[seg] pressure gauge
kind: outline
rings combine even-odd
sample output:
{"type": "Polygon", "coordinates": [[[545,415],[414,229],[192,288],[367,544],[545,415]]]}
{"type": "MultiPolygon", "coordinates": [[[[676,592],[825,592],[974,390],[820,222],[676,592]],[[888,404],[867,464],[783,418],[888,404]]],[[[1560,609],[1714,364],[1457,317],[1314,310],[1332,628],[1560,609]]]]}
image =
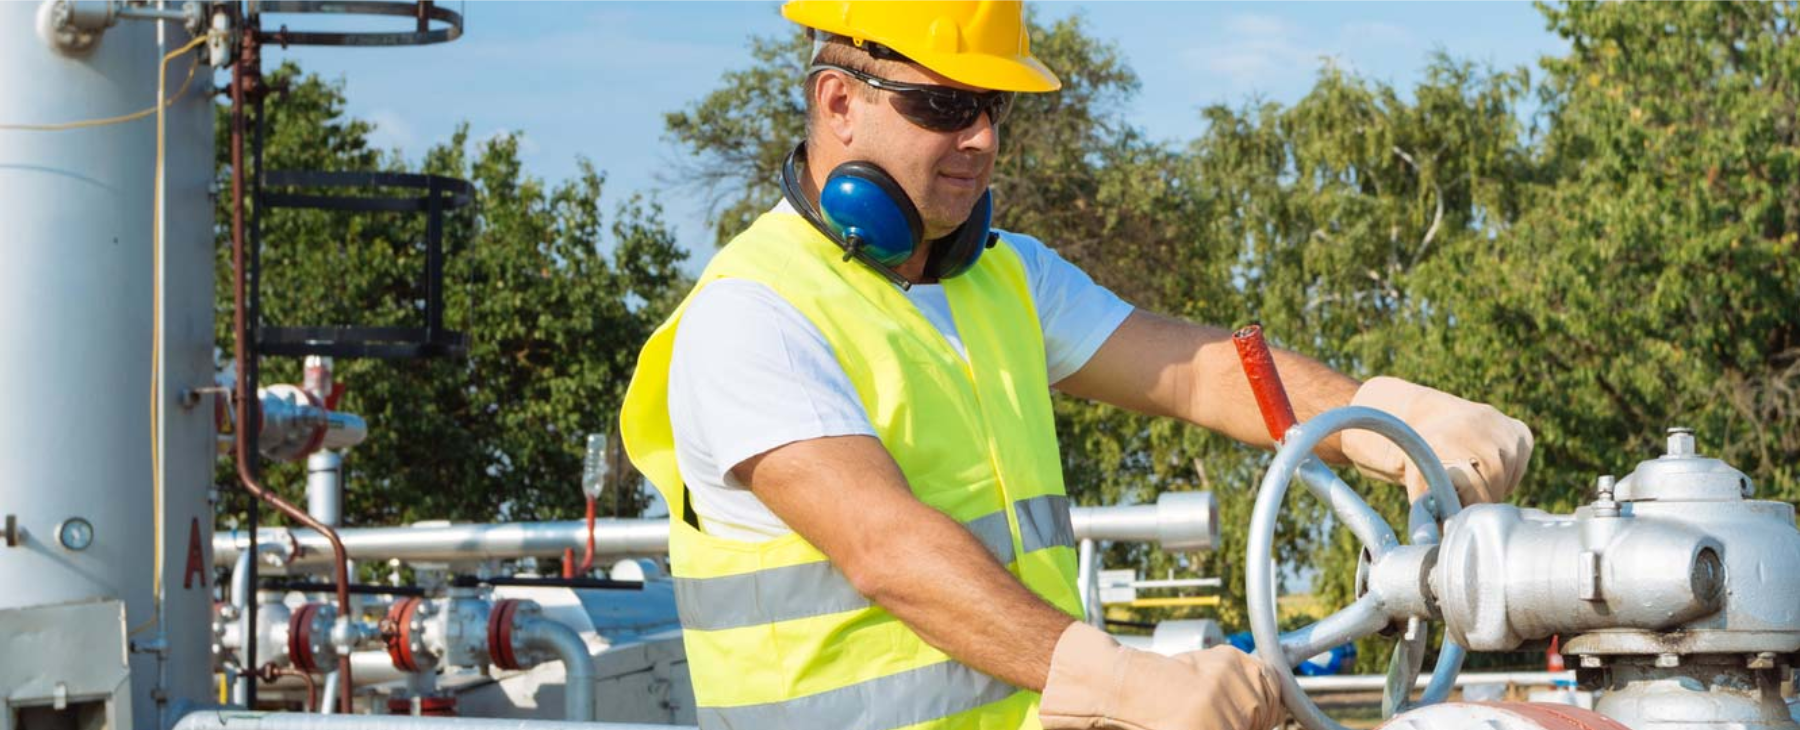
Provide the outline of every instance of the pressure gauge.
{"type": "Polygon", "coordinates": [[[84,550],[92,544],[94,536],[94,527],[86,520],[79,517],[72,517],[62,522],[56,530],[59,543],[66,549],[73,551],[79,551],[84,550]]]}

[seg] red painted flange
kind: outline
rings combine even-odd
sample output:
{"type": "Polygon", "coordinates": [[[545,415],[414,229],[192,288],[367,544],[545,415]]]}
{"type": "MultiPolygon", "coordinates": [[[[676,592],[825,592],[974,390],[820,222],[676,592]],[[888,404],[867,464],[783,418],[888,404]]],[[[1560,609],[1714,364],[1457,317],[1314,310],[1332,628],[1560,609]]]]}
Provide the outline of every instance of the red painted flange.
{"type": "Polygon", "coordinates": [[[412,651],[412,623],[418,609],[422,602],[421,598],[415,596],[404,598],[391,604],[383,620],[383,637],[386,648],[394,667],[406,672],[415,673],[421,671],[412,651]]]}
{"type": "Polygon", "coordinates": [[[312,628],[315,617],[322,606],[316,603],[306,603],[292,613],[289,620],[288,643],[288,651],[290,662],[294,668],[310,674],[320,672],[312,651],[312,628]]]}
{"type": "Polygon", "coordinates": [[[489,615],[488,626],[488,646],[490,658],[496,667],[506,670],[516,670],[524,668],[518,663],[512,649],[512,640],[513,618],[520,603],[518,599],[504,599],[496,603],[489,615]]]}

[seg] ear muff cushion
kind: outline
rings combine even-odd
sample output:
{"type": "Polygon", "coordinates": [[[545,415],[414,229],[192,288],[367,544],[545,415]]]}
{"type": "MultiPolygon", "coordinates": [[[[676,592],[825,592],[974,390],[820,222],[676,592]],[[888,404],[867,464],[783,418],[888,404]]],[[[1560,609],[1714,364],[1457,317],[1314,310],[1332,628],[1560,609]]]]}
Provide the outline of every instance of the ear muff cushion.
{"type": "Polygon", "coordinates": [[[973,267],[990,244],[992,237],[991,229],[992,199],[991,191],[986,191],[973,208],[968,218],[958,229],[935,244],[927,264],[927,275],[937,279],[949,279],[964,273],[973,267]]]}
{"type": "Polygon", "coordinates": [[[853,237],[860,242],[862,253],[886,266],[897,266],[908,260],[922,241],[923,227],[918,211],[900,185],[875,164],[865,161],[850,161],[833,168],[821,191],[819,208],[823,217],[846,245],[853,237]]]}

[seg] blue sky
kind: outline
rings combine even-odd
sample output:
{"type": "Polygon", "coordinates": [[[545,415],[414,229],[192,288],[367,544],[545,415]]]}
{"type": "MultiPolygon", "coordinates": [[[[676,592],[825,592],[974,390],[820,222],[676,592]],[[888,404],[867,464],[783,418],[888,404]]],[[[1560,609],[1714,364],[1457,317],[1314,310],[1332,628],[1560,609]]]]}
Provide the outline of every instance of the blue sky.
{"type": "MultiPolygon", "coordinates": [[[[574,174],[577,156],[588,156],[608,177],[603,210],[635,191],[655,196],[682,244],[695,254],[689,270],[696,270],[713,249],[699,193],[669,177],[685,153],[663,137],[662,114],[683,108],[715,88],[720,72],[749,65],[749,37],[789,32],[777,2],[519,2],[447,4],[466,13],[465,37],[455,42],[426,48],[267,50],[268,65],[294,57],[305,69],[346,82],[350,114],[376,123],[375,143],[417,158],[431,144],[446,140],[459,122],[467,121],[478,138],[512,130],[523,134],[522,151],[528,172],[553,182],[574,174]]],[[[1095,36],[1118,43],[1143,82],[1141,92],[1124,112],[1155,139],[1182,142],[1198,133],[1198,109],[1213,103],[1239,104],[1253,97],[1289,103],[1306,94],[1324,58],[1374,79],[1409,88],[1436,49],[1506,69],[1565,49],[1532,5],[1521,2],[1043,2],[1036,6],[1049,19],[1082,12],[1095,36]]],[[[297,30],[330,27],[303,16],[271,16],[271,24],[286,23],[297,30]]]]}

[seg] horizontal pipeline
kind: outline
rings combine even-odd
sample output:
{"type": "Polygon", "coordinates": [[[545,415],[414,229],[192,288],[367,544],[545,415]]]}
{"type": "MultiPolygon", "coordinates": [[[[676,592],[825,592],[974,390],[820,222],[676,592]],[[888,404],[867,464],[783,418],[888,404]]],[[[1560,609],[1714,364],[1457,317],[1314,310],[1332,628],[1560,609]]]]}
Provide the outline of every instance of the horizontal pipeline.
{"type": "MultiPolygon", "coordinates": [[[[583,550],[588,532],[584,521],[566,521],[344,528],[337,532],[352,560],[398,560],[421,562],[451,562],[562,556],[564,549],[583,550]]],[[[1206,551],[1216,544],[1218,532],[1217,504],[1210,492],[1181,492],[1162,494],[1154,505],[1071,508],[1070,512],[1075,539],[1155,543],[1167,550],[1206,551]]],[[[668,548],[668,522],[661,517],[645,519],[601,519],[595,525],[595,554],[605,556],[665,555],[668,548]]],[[[258,543],[286,543],[291,539],[302,550],[293,564],[318,565],[328,561],[330,552],[324,537],[307,529],[261,528],[258,543]]],[[[215,565],[230,565],[247,542],[247,534],[236,530],[215,533],[213,544],[215,565]]]]}
{"type": "MultiPolygon", "coordinates": [[[[1455,686],[1491,685],[1552,686],[1558,682],[1575,683],[1575,671],[1560,672],[1526,671],[1517,672],[1460,673],[1455,680],[1455,686]]],[[[1327,675],[1323,676],[1304,676],[1296,678],[1301,687],[1308,692],[1358,691],[1383,690],[1387,679],[1387,675],[1327,675]]],[[[1415,689],[1425,687],[1431,677],[1431,672],[1422,672],[1415,682],[1415,689]]]]}

